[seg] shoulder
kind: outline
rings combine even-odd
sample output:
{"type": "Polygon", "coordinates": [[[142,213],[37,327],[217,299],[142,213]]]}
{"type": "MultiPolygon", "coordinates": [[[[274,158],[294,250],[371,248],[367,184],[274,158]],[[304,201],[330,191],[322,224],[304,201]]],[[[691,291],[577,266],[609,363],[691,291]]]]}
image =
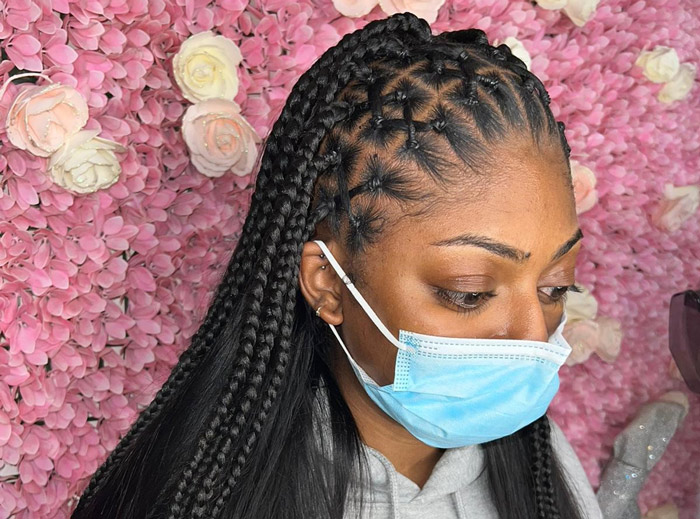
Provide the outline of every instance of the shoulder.
{"type": "Polygon", "coordinates": [[[585,517],[588,519],[602,519],[602,513],[597,501],[595,494],[579,459],[560,427],[550,417],[552,448],[564,472],[570,487],[577,497],[585,517]]]}

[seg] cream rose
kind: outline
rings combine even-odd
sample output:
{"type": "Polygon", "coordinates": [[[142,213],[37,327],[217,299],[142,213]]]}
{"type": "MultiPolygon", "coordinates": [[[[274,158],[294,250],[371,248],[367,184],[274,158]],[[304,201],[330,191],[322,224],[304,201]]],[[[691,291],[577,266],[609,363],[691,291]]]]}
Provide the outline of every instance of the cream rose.
{"type": "Polygon", "coordinates": [[[563,9],[566,5],[568,0],[536,0],[537,5],[543,9],[552,10],[563,9]]]}
{"type": "Polygon", "coordinates": [[[379,0],[379,4],[382,10],[388,15],[392,15],[401,12],[409,12],[419,17],[424,19],[429,23],[433,23],[437,20],[438,11],[445,2],[445,0],[379,0]]]}
{"type": "Polygon", "coordinates": [[[344,16],[356,18],[364,16],[370,12],[378,4],[378,0],[333,0],[333,4],[336,10],[344,16]]]}
{"type": "Polygon", "coordinates": [[[206,31],[194,35],[185,40],[173,59],[173,70],[175,79],[185,98],[194,103],[200,101],[213,98],[221,98],[233,100],[238,91],[239,84],[237,68],[242,59],[242,54],[234,42],[223,36],[215,34],[211,31],[206,31]]]}
{"type": "Polygon", "coordinates": [[[688,96],[694,84],[697,70],[696,66],[690,63],[684,63],[680,65],[678,73],[667,83],[663,87],[659,92],[658,98],[661,102],[670,103],[677,100],[681,100],[688,96]]]}
{"type": "Polygon", "coordinates": [[[71,137],[84,127],[88,119],[88,106],[81,94],[71,86],[56,83],[46,86],[34,86],[23,91],[17,96],[9,110],[6,123],[8,138],[13,145],[41,157],[47,157],[57,150],[71,137]]]}
{"type": "Polygon", "coordinates": [[[510,36],[503,41],[510,49],[512,54],[524,62],[529,71],[532,59],[530,54],[520,40],[514,37],[510,36]]]}
{"type": "Polygon", "coordinates": [[[673,503],[669,503],[657,508],[651,510],[645,515],[643,519],[679,519],[679,510],[677,506],[673,503]]]}
{"type": "Polygon", "coordinates": [[[573,322],[580,320],[586,320],[593,319],[597,316],[598,306],[598,302],[587,287],[579,285],[582,289],[582,293],[574,292],[569,292],[566,299],[565,308],[567,315],[567,324],[573,322]]]}
{"type": "Polygon", "coordinates": [[[679,71],[680,64],[678,56],[674,48],[662,46],[657,46],[651,51],[642,51],[634,64],[643,69],[643,74],[651,81],[657,83],[664,83],[671,80],[679,71]]]}
{"type": "Polygon", "coordinates": [[[598,342],[596,348],[596,354],[604,361],[610,363],[614,362],[619,355],[623,336],[620,322],[612,318],[603,316],[596,319],[598,326],[598,342]]]}
{"type": "Polygon", "coordinates": [[[121,167],[114,152],[125,152],[125,148],[117,143],[109,140],[97,137],[98,131],[94,130],[84,130],[71,137],[62,148],[52,155],[49,162],[49,173],[52,180],[63,188],[79,193],[90,193],[101,189],[105,189],[116,183],[121,172],[121,167]]]}
{"type": "Polygon", "coordinates": [[[594,173],[587,167],[580,164],[576,161],[572,160],[571,165],[572,185],[573,183],[577,215],[580,214],[592,208],[597,203],[598,199],[596,188],[597,179],[594,173]]]}
{"type": "Polygon", "coordinates": [[[241,176],[249,174],[254,166],[257,156],[256,143],[262,142],[253,128],[241,115],[239,104],[223,99],[210,99],[190,106],[183,116],[182,134],[190,152],[191,161],[198,171],[209,177],[221,177],[227,170],[232,170],[234,174],[241,176]]]}
{"type": "Polygon", "coordinates": [[[600,1],[601,0],[568,0],[566,4],[563,8],[564,11],[574,24],[580,27],[584,25],[594,14],[600,1]]]}
{"type": "Polygon", "coordinates": [[[669,183],[664,187],[664,198],[661,204],[652,217],[652,221],[656,226],[669,232],[674,232],[678,230],[684,222],[696,213],[700,204],[700,186],[691,185],[689,186],[676,187],[669,183]]]}

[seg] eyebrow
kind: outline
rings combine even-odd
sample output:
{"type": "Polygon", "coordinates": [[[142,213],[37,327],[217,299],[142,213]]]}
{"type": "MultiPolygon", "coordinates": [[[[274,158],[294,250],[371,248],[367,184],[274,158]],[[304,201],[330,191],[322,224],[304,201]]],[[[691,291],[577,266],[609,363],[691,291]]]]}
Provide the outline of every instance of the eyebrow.
{"type": "MultiPolygon", "coordinates": [[[[438,246],[459,246],[468,245],[480,247],[492,253],[519,263],[524,263],[531,256],[531,252],[526,252],[506,244],[494,240],[485,236],[470,234],[464,234],[455,237],[431,243],[431,245],[438,246]]],[[[579,228],[570,239],[559,248],[552,257],[550,261],[555,261],[567,253],[577,242],[583,238],[583,231],[579,228]]]]}

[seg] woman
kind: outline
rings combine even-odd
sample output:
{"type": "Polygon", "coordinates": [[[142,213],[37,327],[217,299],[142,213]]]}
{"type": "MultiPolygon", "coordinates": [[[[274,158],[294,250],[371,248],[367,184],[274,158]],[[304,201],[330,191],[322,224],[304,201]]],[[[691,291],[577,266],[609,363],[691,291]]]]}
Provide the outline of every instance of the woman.
{"type": "Polygon", "coordinates": [[[563,125],[554,121],[545,88],[505,46],[491,47],[482,31],[473,29],[432,36],[428,23],[410,14],[399,14],[366,25],[329,50],[297,81],[266,143],[251,207],[232,258],[202,326],[159,393],[93,477],[72,518],[224,518],[463,517],[516,519],[601,517],[582,467],[559,429],[544,414],[558,386],[557,371],[570,349],[561,336],[565,293],[574,287],[574,268],[580,242],[563,125]]]}

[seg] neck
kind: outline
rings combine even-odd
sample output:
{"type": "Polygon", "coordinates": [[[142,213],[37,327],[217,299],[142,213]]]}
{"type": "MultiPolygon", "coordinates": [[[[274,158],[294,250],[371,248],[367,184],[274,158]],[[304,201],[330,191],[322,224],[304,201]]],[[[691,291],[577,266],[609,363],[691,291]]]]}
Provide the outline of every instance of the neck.
{"type": "Polygon", "coordinates": [[[337,346],[334,350],[332,365],[335,378],[344,399],[349,407],[357,426],[362,442],[366,445],[378,451],[390,461],[396,470],[422,488],[444,450],[429,446],[420,441],[378,407],[370,398],[355,375],[344,353],[337,346]]]}

